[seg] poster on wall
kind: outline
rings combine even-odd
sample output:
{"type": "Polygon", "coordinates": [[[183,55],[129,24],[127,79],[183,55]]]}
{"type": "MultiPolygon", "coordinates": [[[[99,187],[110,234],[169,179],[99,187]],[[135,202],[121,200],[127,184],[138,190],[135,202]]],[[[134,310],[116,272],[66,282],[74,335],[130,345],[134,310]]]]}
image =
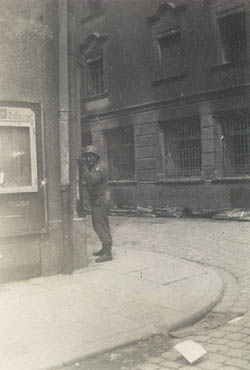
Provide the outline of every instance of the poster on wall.
{"type": "Polygon", "coordinates": [[[0,162],[0,193],[32,192],[37,191],[37,167],[35,114],[31,109],[7,107],[0,107],[0,149],[1,153],[0,162]]]}
{"type": "Polygon", "coordinates": [[[42,140],[40,126],[40,120],[38,123],[36,111],[28,107],[0,106],[0,149],[1,153],[0,160],[0,224],[0,235],[6,235],[16,233],[30,232],[41,229],[44,224],[44,202],[43,189],[39,189],[38,185],[39,181],[38,168],[38,164],[42,169],[42,157],[41,152],[38,156],[38,142],[42,140]]]}

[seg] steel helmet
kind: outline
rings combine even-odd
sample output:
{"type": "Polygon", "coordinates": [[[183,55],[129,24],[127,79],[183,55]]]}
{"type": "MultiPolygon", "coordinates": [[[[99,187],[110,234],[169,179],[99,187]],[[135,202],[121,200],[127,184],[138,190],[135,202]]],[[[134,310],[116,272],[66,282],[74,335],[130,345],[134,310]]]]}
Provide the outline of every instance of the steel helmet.
{"type": "Polygon", "coordinates": [[[95,154],[99,159],[100,157],[98,153],[97,148],[93,145],[89,145],[87,146],[86,146],[83,152],[84,155],[87,155],[89,153],[95,154]]]}

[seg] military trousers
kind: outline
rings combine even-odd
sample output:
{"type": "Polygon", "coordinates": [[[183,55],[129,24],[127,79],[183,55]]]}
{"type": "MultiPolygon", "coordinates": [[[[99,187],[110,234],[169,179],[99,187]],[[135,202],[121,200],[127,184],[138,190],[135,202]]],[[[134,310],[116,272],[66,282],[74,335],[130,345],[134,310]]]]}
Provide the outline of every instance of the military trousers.
{"type": "Polygon", "coordinates": [[[93,228],[96,233],[102,244],[102,248],[104,249],[105,253],[111,253],[112,239],[109,221],[108,215],[109,207],[108,203],[104,196],[100,196],[95,199],[91,199],[92,215],[92,222],[93,228]]]}

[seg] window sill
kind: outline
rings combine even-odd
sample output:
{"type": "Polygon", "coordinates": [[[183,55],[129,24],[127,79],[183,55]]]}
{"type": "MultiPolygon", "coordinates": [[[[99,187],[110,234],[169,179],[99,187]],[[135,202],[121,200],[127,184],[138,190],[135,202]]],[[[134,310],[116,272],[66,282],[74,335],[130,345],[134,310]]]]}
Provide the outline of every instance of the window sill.
{"type": "Polygon", "coordinates": [[[181,72],[181,73],[164,77],[157,79],[153,81],[152,80],[152,85],[155,86],[156,86],[169,82],[176,80],[182,79],[182,78],[186,77],[188,73],[186,72],[181,72]]]}
{"type": "Polygon", "coordinates": [[[227,183],[238,182],[242,182],[247,181],[245,182],[250,182],[250,176],[235,176],[233,177],[224,177],[213,179],[211,179],[211,182],[214,183],[227,183]]]}
{"type": "Polygon", "coordinates": [[[104,92],[100,94],[95,95],[86,97],[82,100],[85,102],[95,101],[98,100],[103,99],[108,97],[108,91],[104,92]]]}
{"type": "Polygon", "coordinates": [[[138,183],[137,180],[132,180],[132,179],[130,180],[112,180],[108,181],[108,184],[111,185],[136,185],[138,183]]]}
{"type": "Polygon", "coordinates": [[[244,60],[237,63],[233,62],[229,62],[221,64],[213,65],[215,66],[211,67],[211,70],[217,71],[218,70],[224,70],[241,67],[249,64],[248,60],[244,60]]]}
{"type": "Polygon", "coordinates": [[[197,177],[195,178],[185,178],[168,179],[156,180],[155,183],[158,184],[200,184],[205,183],[205,180],[201,178],[197,178],[197,177]]]}

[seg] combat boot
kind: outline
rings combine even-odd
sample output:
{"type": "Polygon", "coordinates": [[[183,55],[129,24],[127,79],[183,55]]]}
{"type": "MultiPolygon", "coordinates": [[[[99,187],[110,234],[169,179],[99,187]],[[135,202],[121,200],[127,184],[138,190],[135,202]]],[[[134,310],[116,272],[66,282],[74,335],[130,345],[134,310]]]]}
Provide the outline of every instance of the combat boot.
{"type": "Polygon", "coordinates": [[[98,251],[93,253],[94,256],[101,256],[105,254],[105,249],[104,251],[103,247],[98,251]]]}
{"type": "Polygon", "coordinates": [[[110,253],[106,253],[102,255],[98,258],[94,260],[96,261],[95,262],[99,263],[102,262],[111,261],[112,259],[112,254],[110,253]]]}

